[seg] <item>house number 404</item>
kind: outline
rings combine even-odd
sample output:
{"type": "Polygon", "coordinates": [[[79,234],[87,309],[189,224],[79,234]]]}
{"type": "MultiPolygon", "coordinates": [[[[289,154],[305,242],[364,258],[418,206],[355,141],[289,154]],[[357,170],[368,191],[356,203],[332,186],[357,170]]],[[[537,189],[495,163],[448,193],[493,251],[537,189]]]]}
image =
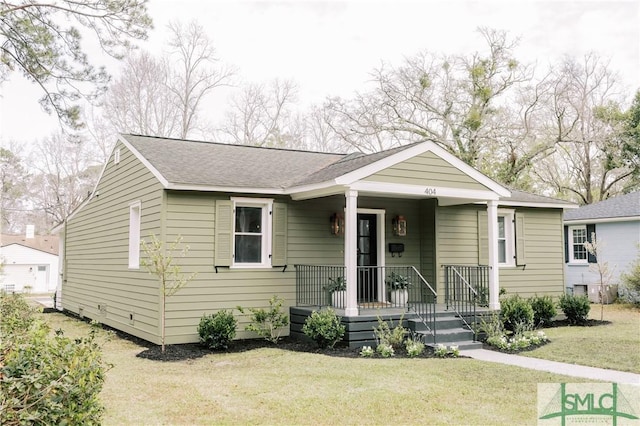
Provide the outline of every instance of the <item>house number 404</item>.
{"type": "Polygon", "coordinates": [[[436,189],[434,188],[426,188],[424,192],[425,192],[426,195],[431,195],[429,196],[436,195],[436,189]]]}

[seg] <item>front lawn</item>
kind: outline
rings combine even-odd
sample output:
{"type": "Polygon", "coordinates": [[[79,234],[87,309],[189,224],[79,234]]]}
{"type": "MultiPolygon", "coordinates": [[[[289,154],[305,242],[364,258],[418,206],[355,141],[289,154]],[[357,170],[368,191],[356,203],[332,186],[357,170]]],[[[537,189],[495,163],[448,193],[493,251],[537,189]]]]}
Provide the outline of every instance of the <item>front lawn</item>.
{"type": "MultiPolygon", "coordinates": [[[[536,424],[537,383],[582,382],[586,380],[468,359],[375,359],[332,357],[318,354],[288,351],[276,348],[263,348],[237,353],[212,353],[197,359],[169,362],[161,362],[137,357],[145,348],[131,341],[115,337],[104,346],[104,358],[115,366],[109,371],[101,397],[106,409],[104,424],[427,424],[536,424]]],[[[62,328],[71,336],[85,332],[90,327],[85,323],[58,313],[45,314],[53,329],[62,328]]]]}
{"type": "MultiPolygon", "coordinates": [[[[613,304],[604,306],[604,313],[603,320],[609,323],[591,326],[566,326],[545,328],[544,331],[550,340],[547,344],[531,351],[520,353],[526,356],[601,368],[612,369],[636,373],[640,373],[640,309],[625,305],[613,304]]],[[[600,320],[600,305],[592,303],[589,317],[593,320],[600,320]]]]}

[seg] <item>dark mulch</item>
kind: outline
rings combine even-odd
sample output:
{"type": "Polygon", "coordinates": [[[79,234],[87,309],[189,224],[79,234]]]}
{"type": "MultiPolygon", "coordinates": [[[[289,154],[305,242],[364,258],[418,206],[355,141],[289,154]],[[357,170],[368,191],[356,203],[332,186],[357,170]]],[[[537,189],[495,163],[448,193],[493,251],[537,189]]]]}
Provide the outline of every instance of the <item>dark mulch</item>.
{"type": "Polygon", "coordinates": [[[611,324],[611,321],[602,320],[604,321],[593,319],[588,319],[585,323],[577,324],[578,325],[571,324],[568,320],[564,319],[562,320],[556,320],[549,324],[544,326],[544,328],[551,328],[560,327],[575,326],[579,327],[581,326],[586,327],[590,327],[611,324]]]}
{"type": "Polygon", "coordinates": [[[337,357],[350,357],[354,358],[359,357],[359,349],[350,348],[343,344],[338,344],[333,348],[320,349],[313,343],[303,341],[289,337],[284,337],[276,344],[271,343],[263,339],[250,339],[236,340],[232,341],[227,349],[223,350],[211,350],[197,344],[166,345],[164,354],[159,345],[150,345],[147,343],[147,348],[138,354],[137,356],[141,358],[159,361],[179,361],[198,358],[215,353],[238,353],[245,352],[262,348],[276,348],[289,351],[314,353],[337,357]]]}

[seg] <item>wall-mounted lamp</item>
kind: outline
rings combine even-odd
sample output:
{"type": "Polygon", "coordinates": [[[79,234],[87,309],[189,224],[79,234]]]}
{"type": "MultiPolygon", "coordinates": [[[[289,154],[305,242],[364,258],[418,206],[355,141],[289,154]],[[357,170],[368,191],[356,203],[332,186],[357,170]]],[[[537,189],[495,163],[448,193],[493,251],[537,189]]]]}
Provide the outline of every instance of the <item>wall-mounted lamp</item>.
{"type": "Polygon", "coordinates": [[[401,215],[397,215],[399,216],[395,216],[392,220],[392,226],[393,232],[395,236],[406,236],[407,230],[407,223],[405,217],[401,215]]]}
{"type": "Polygon", "coordinates": [[[344,228],[345,224],[344,217],[341,213],[335,213],[330,217],[331,231],[332,235],[344,235],[344,228]]]}

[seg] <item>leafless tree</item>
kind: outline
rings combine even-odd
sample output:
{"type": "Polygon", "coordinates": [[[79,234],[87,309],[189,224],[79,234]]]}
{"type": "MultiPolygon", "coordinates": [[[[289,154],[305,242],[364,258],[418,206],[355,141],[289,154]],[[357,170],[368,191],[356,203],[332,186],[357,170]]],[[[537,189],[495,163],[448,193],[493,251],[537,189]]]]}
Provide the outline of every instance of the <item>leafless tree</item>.
{"type": "Polygon", "coordinates": [[[171,49],[169,56],[172,66],[168,68],[169,72],[168,87],[170,91],[174,96],[180,112],[180,128],[179,137],[185,139],[191,131],[197,129],[199,107],[203,99],[216,88],[224,85],[228,85],[235,72],[233,68],[218,64],[219,60],[215,55],[215,50],[210,40],[206,35],[203,28],[196,21],[191,21],[186,27],[175,21],[168,26],[173,36],[169,43],[171,49]]]}
{"type": "Polygon", "coordinates": [[[579,61],[573,58],[567,57],[553,70],[554,76],[553,99],[548,106],[553,116],[553,125],[550,129],[557,144],[556,152],[551,156],[540,163],[535,169],[535,173],[542,182],[553,187],[558,194],[575,200],[582,204],[587,204],[606,199],[622,190],[626,181],[632,177],[632,169],[622,161],[622,145],[619,135],[622,130],[611,125],[611,121],[606,119],[607,111],[612,108],[617,109],[624,99],[615,75],[608,67],[608,63],[595,54],[587,54],[579,61]]]}
{"type": "Polygon", "coordinates": [[[118,132],[129,132],[155,136],[185,138],[189,137],[206,125],[199,115],[202,102],[215,88],[228,84],[234,73],[233,69],[219,64],[212,44],[201,26],[194,21],[185,26],[177,22],[169,25],[171,37],[168,43],[169,49],[165,56],[157,58],[147,52],[131,52],[127,58],[120,77],[111,85],[105,99],[105,115],[118,132]]]}
{"type": "Polygon", "coordinates": [[[104,107],[105,115],[118,131],[123,132],[166,137],[178,136],[180,129],[180,117],[173,95],[168,88],[168,72],[166,63],[153,57],[150,53],[143,51],[134,51],[129,54],[124,62],[124,67],[119,78],[111,85],[105,99],[104,107]]]}
{"type": "Polygon", "coordinates": [[[326,107],[335,113],[333,128],[347,143],[364,152],[376,151],[397,145],[420,140],[431,140],[441,145],[471,165],[478,166],[482,161],[482,157],[497,141],[497,130],[502,124],[502,120],[497,119],[508,100],[508,92],[512,87],[531,80],[531,70],[514,59],[513,52],[516,42],[510,42],[504,32],[486,29],[479,29],[487,44],[488,52],[465,56],[441,56],[428,52],[422,52],[415,56],[406,59],[402,66],[395,67],[384,64],[372,74],[376,87],[368,93],[360,93],[352,100],[330,99],[326,107]]]}
{"type": "Polygon", "coordinates": [[[90,151],[91,147],[88,143],[76,137],[57,133],[39,141],[35,146],[31,156],[30,164],[34,169],[34,175],[31,186],[31,197],[35,208],[41,210],[46,214],[47,224],[51,226],[64,220],[88,195],[94,186],[102,167],[93,161],[95,154],[90,151]]]}
{"type": "Polygon", "coordinates": [[[231,98],[229,110],[220,130],[221,138],[235,144],[278,147],[290,147],[296,139],[302,137],[297,130],[301,129],[295,123],[292,108],[297,96],[297,86],[293,81],[276,79],[268,84],[258,84],[252,83],[246,84],[241,88],[240,92],[231,98]]]}
{"type": "Polygon", "coordinates": [[[20,144],[9,141],[6,147],[0,147],[0,176],[2,188],[1,189],[1,207],[0,211],[1,217],[1,225],[3,233],[12,233],[20,231],[25,224],[22,219],[29,210],[28,201],[28,192],[30,176],[23,158],[23,148],[20,144]]]}

